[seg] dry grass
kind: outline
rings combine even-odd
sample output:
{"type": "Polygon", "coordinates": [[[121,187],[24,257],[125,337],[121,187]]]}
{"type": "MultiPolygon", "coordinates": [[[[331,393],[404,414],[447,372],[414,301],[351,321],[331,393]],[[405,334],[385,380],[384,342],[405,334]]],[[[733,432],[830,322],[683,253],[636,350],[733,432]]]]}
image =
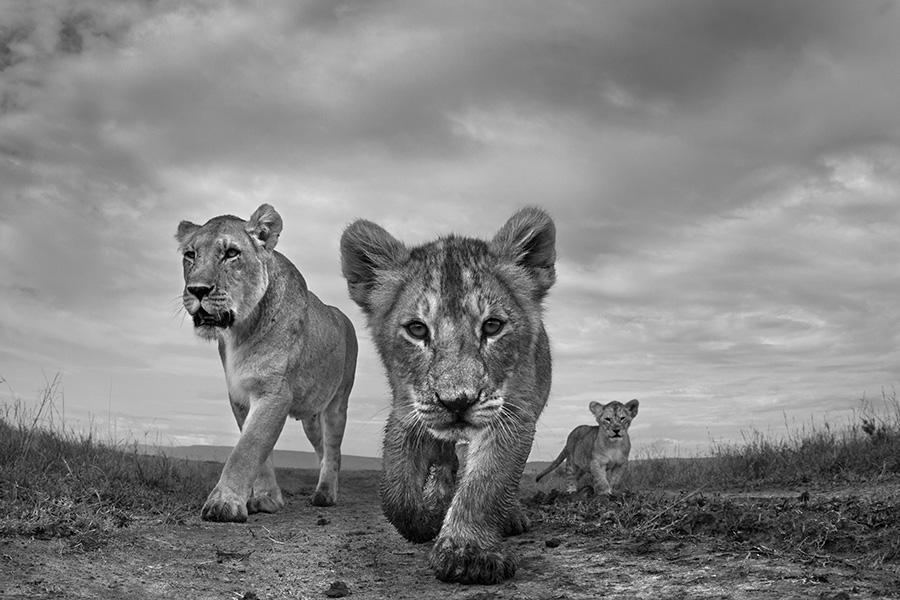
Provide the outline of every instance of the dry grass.
{"type": "Polygon", "coordinates": [[[642,554],[686,544],[705,544],[711,549],[750,556],[788,556],[805,564],[823,566],[839,563],[854,565],[861,569],[879,569],[895,579],[900,572],[900,524],[896,517],[900,508],[900,498],[867,495],[830,497],[798,495],[793,497],[769,498],[735,497],[714,493],[699,492],[678,494],[641,491],[622,494],[611,499],[538,492],[528,502],[537,518],[550,530],[561,536],[580,534],[596,540],[605,547],[627,549],[642,554]]]}
{"type": "Polygon", "coordinates": [[[842,425],[812,422],[795,428],[786,424],[784,436],[776,437],[756,431],[746,432],[741,443],[713,443],[709,458],[655,458],[633,461],[624,483],[629,489],[692,489],[703,485],[717,489],[803,485],[828,486],[861,483],[873,484],[900,478],[900,403],[894,391],[883,393],[878,403],[862,399],[853,419],[842,425]]]}
{"type": "Polygon", "coordinates": [[[60,387],[59,376],[48,381],[36,407],[28,409],[19,401],[0,408],[0,536],[21,535],[43,538],[70,538],[72,545],[96,545],[102,543],[103,534],[126,525],[136,518],[153,517],[173,521],[197,511],[215,476],[206,465],[158,456],[142,456],[137,451],[137,445],[110,444],[98,441],[93,434],[78,434],[64,430],[55,403],[60,387]]]}

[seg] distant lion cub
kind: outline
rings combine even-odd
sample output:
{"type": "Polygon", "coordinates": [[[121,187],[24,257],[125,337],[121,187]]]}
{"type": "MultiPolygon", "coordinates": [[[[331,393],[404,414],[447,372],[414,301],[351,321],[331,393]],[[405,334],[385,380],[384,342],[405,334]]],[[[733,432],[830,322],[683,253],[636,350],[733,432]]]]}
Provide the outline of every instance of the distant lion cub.
{"type": "Polygon", "coordinates": [[[631,422],[637,415],[639,403],[636,398],[624,404],[615,401],[605,404],[591,402],[589,407],[600,426],[581,425],[572,430],[567,439],[565,447],[554,461],[536,477],[537,481],[555,469],[565,460],[566,466],[567,492],[577,492],[577,481],[588,472],[593,476],[595,493],[609,495],[620,480],[626,466],[631,447],[628,431],[631,422]]]}

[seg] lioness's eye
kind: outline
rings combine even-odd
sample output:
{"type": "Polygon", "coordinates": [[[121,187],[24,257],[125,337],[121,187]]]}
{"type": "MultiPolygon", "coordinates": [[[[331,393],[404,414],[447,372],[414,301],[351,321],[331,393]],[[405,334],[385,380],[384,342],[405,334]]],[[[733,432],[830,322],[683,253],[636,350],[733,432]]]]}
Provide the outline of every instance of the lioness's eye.
{"type": "Polygon", "coordinates": [[[183,255],[185,259],[190,260],[192,260],[191,261],[195,259],[195,252],[191,250],[187,250],[189,251],[185,251],[183,255]]]}
{"type": "Polygon", "coordinates": [[[415,339],[424,340],[428,337],[428,327],[420,321],[411,321],[404,326],[408,334],[415,339]]]}
{"type": "Polygon", "coordinates": [[[233,258],[237,256],[241,253],[239,249],[233,248],[228,248],[225,253],[225,258],[228,259],[233,258]]]}
{"type": "Polygon", "coordinates": [[[488,318],[482,325],[482,331],[483,335],[489,337],[497,335],[502,330],[504,326],[504,322],[498,319],[494,318],[488,318]]]}

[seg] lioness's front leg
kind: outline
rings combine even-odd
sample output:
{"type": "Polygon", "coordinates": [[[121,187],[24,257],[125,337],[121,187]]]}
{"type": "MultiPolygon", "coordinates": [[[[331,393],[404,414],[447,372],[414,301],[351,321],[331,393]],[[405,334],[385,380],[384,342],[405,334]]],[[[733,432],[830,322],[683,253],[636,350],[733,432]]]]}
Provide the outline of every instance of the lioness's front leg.
{"type": "Polygon", "coordinates": [[[452,495],[452,487],[444,480],[447,471],[452,471],[456,461],[455,443],[435,439],[425,428],[416,424],[411,427],[403,423],[404,417],[396,411],[392,411],[386,426],[383,454],[383,475],[381,489],[382,506],[384,514],[406,539],[419,543],[433,539],[439,532],[452,495]],[[436,476],[438,480],[426,499],[424,491],[426,481],[433,465],[437,466],[436,476]]]}
{"type": "Polygon", "coordinates": [[[510,530],[510,519],[521,510],[516,499],[519,483],[532,442],[534,431],[533,426],[514,436],[489,427],[470,442],[467,467],[430,556],[431,564],[438,579],[449,582],[494,584],[510,577],[516,572],[517,560],[502,550],[502,535],[510,530]]]}
{"type": "MultiPolygon", "coordinates": [[[[288,401],[282,398],[269,396],[250,400],[245,419],[241,424],[243,410],[237,405],[233,406],[235,414],[242,431],[241,437],[227,460],[216,486],[209,495],[201,511],[202,519],[211,521],[234,522],[245,522],[249,513],[247,504],[260,471],[271,452],[287,418],[288,401]]],[[[274,472],[271,472],[271,482],[274,483],[274,472]]],[[[260,488],[261,495],[266,492],[260,488]]]]}
{"type": "Polygon", "coordinates": [[[274,513],[284,507],[283,497],[275,475],[271,452],[263,463],[253,484],[250,498],[247,503],[248,514],[252,514],[261,512],[268,513],[274,513]]]}

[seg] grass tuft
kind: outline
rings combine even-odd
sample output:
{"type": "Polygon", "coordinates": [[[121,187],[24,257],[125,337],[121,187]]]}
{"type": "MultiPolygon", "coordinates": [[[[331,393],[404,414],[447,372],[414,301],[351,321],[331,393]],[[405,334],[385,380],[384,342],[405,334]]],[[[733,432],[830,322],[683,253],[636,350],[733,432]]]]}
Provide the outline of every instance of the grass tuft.
{"type": "Polygon", "coordinates": [[[653,489],[660,488],[689,489],[704,485],[718,488],[811,485],[838,485],[865,482],[873,484],[900,477],[900,402],[893,391],[883,393],[878,405],[863,398],[853,420],[842,426],[835,426],[826,422],[786,428],[786,435],[777,438],[754,430],[745,434],[741,443],[712,443],[711,456],[700,458],[654,458],[632,461],[623,484],[630,489],[653,489]]]}
{"type": "Polygon", "coordinates": [[[94,549],[100,546],[105,535],[121,527],[126,527],[137,518],[155,517],[168,521],[179,521],[189,514],[199,511],[200,505],[215,476],[205,465],[161,456],[139,455],[137,444],[104,444],[90,434],[78,434],[64,430],[54,409],[61,381],[57,376],[48,382],[36,408],[28,409],[19,401],[3,407],[0,413],[0,536],[25,536],[43,539],[68,538],[71,545],[86,549],[94,549]]]}
{"type": "Polygon", "coordinates": [[[580,534],[640,553],[649,552],[667,544],[703,540],[722,549],[750,554],[793,555],[805,560],[825,563],[836,558],[871,565],[900,562],[900,523],[897,519],[898,499],[858,496],[807,498],[801,494],[793,497],[767,498],[733,497],[696,491],[688,494],[669,494],[658,492],[631,492],[609,499],[577,495],[536,493],[528,502],[541,520],[552,529],[580,534]]]}

